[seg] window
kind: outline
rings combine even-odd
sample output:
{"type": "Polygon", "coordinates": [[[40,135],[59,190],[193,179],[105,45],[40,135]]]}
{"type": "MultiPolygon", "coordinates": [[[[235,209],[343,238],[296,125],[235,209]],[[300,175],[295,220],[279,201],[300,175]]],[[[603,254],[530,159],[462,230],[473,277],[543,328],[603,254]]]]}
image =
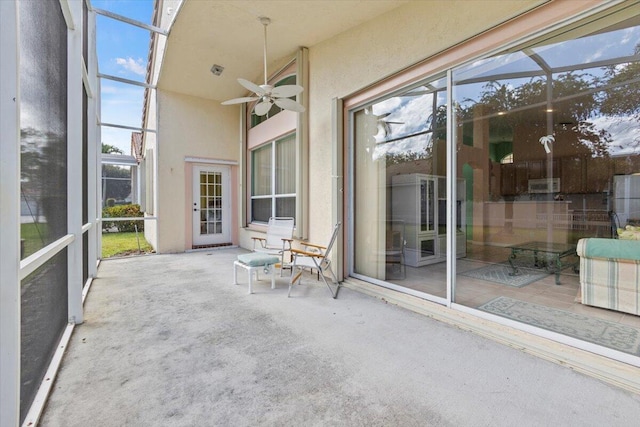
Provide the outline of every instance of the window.
{"type": "Polygon", "coordinates": [[[296,139],[295,134],[291,134],[283,138],[266,143],[251,151],[251,221],[267,223],[270,216],[295,217],[296,211],[296,182],[295,178],[296,168],[295,154],[297,149],[295,145],[296,139]]]}
{"type": "MultiPolygon", "coordinates": [[[[242,199],[245,203],[242,221],[245,225],[254,224],[258,225],[257,230],[273,216],[295,217],[296,238],[306,238],[308,219],[307,204],[308,192],[300,190],[308,187],[308,172],[308,112],[297,113],[274,107],[264,116],[257,116],[252,113],[254,105],[248,103],[245,117],[246,137],[246,167],[244,174],[246,194],[242,199]]],[[[308,76],[305,71],[308,60],[307,49],[301,48],[295,58],[280,71],[269,78],[268,83],[275,86],[295,84],[308,88],[308,76]]],[[[304,105],[307,89],[294,98],[304,105]]]]}
{"type": "Polygon", "coordinates": [[[509,153],[500,160],[500,163],[503,164],[509,164],[513,163],[513,153],[509,153]]]}
{"type": "MultiPolygon", "coordinates": [[[[257,115],[253,112],[253,106],[256,104],[253,104],[251,109],[250,128],[254,127],[281,112],[283,109],[274,104],[266,115],[261,116],[257,115]]],[[[279,86],[288,85],[293,85],[297,84],[296,74],[290,75],[279,80],[274,84],[275,87],[279,86]]],[[[295,96],[290,99],[296,100],[295,96]]]]}

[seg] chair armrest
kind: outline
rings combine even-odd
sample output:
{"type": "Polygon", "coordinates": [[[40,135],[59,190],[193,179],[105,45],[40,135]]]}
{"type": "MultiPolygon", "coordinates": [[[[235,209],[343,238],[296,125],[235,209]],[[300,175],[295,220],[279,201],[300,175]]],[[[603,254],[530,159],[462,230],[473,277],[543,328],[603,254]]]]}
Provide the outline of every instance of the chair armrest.
{"type": "Polygon", "coordinates": [[[252,241],[253,239],[253,246],[255,251],[256,243],[258,241],[263,249],[265,246],[266,238],[258,237],[251,237],[252,241]]]}
{"type": "Polygon", "coordinates": [[[305,242],[301,243],[303,246],[316,248],[318,249],[325,250],[326,248],[326,246],[319,245],[308,243],[303,243],[305,242]]]}
{"type": "Polygon", "coordinates": [[[292,253],[297,255],[298,254],[311,257],[321,258],[325,255],[315,252],[311,252],[298,249],[294,249],[296,248],[292,249],[291,250],[292,253]]]}

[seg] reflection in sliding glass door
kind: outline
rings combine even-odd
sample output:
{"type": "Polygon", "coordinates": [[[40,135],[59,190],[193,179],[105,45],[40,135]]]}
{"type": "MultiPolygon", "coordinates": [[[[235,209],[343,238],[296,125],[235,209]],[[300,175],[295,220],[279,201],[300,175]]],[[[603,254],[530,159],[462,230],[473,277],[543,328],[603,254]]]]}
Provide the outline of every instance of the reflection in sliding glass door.
{"type": "Polygon", "coordinates": [[[446,297],[446,209],[441,209],[445,200],[446,146],[446,79],[441,78],[429,81],[353,112],[353,158],[354,184],[353,205],[353,275],[377,284],[439,301],[446,297]]]}

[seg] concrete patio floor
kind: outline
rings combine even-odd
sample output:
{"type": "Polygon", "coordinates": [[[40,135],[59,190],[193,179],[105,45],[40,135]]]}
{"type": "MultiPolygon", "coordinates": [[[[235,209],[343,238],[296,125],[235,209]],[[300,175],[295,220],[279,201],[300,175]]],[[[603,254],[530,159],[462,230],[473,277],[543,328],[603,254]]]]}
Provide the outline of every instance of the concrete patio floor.
{"type": "Polygon", "coordinates": [[[87,297],[85,322],[75,328],[40,426],[252,426],[257,425],[302,426],[344,425],[349,426],[625,426],[636,425],[640,417],[640,396],[555,364],[347,288],[341,289],[337,300],[331,298],[325,286],[309,274],[287,299],[287,278],[278,278],[275,291],[267,280],[254,284],[254,294],[248,296],[246,271],[238,271],[241,285],[232,286],[232,262],[242,249],[227,249],[172,255],[158,255],[103,261],[87,297]]]}

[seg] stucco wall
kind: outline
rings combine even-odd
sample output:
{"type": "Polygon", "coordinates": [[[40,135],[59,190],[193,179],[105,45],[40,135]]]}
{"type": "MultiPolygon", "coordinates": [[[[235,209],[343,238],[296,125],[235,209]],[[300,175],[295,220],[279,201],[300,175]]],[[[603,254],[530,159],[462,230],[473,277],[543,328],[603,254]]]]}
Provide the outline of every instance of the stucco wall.
{"type": "MultiPolygon", "coordinates": [[[[157,216],[157,199],[155,196],[155,182],[147,180],[147,176],[155,176],[153,156],[154,158],[157,151],[157,134],[152,132],[146,132],[144,135],[143,155],[145,156],[146,167],[145,176],[141,176],[141,180],[145,181],[145,212],[150,216],[157,216]]],[[[145,127],[153,130],[157,129],[157,124],[156,115],[157,111],[156,106],[156,90],[150,90],[146,118],[145,127]]],[[[155,220],[150,220],[145,222],[145,229],[144,231],[146,240],[152,245],[154,249],[158,250],[158,241],[157,224],[155,220]]]]}
{"type": "MultiPolygon", "coordinates": [[[[547,2],[543,0],[520,0],[452,1],[418,1],[409,3],[317,45],[309,46],[309,66],[310,82],[306,90],[309,97],[310,122],[309,127],[309,182],[310,194],[309,225],[309,241],[321,243],[328,239],[332,226],[331,187],[332,183],[331,106],[333,98],[345,98],[411,66],[547,2]]],[[[184,156],[208,157],[222,159],[239,160],[239,109],[222,106],[219,103],[166,91],[159,91],[159,146],[159,249],[160,253],[185,251],[185,208],[189,194],[185,194],[184,156]]],[[[255,231],[240,229],[238,233],[240,246],[249,247],[250,237],[255,231]]]]}
{"type": "Polygon", "coordinates": [[[310,148],[309,183],[312,193],[309,223],[310,241],[325,240],[331,229],[331,176],[326,172],[332,157],[331,140],[326,136],[331,135],[331,100],[336,97],[343,98],[384,78],[478,34],[545,2],[540,0],[497,1],[444,1],[412,2],[327,41],[309,48],[310,76],[309,98],[310,102],[310,148]]]}
{"type": "Polygon", "coordinates": [[[195,157],[211,159],[238,161],[240,151],[238,118],[240,109],[221,106],[219,102],[158,90],[159,105],[158,152],[158,213],[159,253],[184,252],[187,239],[185,228],[186,218],[192,195],[185,190],[188,177],[185,176],[185,157],[195,157]]]}

